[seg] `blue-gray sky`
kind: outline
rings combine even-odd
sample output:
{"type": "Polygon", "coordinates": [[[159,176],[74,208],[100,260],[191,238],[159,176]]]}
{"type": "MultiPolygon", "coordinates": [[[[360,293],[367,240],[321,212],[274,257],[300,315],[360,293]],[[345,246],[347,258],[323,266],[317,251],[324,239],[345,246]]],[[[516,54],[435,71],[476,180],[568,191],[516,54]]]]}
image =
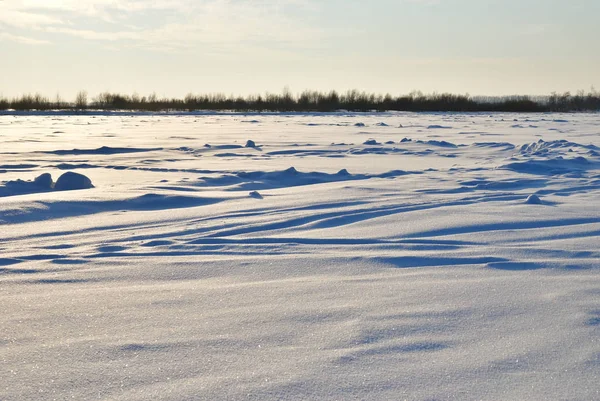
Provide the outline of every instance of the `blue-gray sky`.
{"type": "Polygon", "coordinates": [[[104,90],[181,97],[188,93],[222,92],[229,94],[277,92],[287,85],[294,93],[305,89],[336,90],[357,89],[383,93],[402,94],[413,90],[494,95],[509,94],[545,94],[600,86],[600,23],[600,0],[586,0],[255,0],[0,0],[0,95],[13,96],[33,92],[72,98],[79,89],[86,89],[92,96],[104,90]]]}

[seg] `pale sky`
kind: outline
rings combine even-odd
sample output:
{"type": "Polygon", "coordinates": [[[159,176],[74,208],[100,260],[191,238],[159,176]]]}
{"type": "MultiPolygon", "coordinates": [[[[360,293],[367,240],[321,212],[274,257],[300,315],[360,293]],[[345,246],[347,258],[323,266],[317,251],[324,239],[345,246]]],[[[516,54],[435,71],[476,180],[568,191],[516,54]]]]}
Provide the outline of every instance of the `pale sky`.
{"type": "Polygon", "coordinates": [[[9,97],[34,92],[71,99],[79,89],[87,90],[91,96],[104,91],[182,97],[189,93],[210,93],[241,94],[279,92],[287,86],[295,93],[305,89],[338,90],[356,89],[379,93],[404,94],[410,91],[468,93],[473,95],[542,94],[600,87],[600,0],[588,0],[229,0],[0,0],[0,95],[9,97]]]}

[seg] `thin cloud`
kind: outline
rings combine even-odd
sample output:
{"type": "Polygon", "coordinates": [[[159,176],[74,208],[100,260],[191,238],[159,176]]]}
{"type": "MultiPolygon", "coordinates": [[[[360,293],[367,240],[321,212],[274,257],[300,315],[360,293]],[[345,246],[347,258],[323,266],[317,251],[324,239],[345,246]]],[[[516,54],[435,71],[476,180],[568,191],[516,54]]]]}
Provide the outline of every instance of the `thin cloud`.
{"type": "Polygon", "coordinates": [[[0,32],[0,38],[6,40],[15,42],[27,45],[45,45],[50,44],[50,42],[45,40],[36,39],[22,36],[10,34],[6,32],[0,32]]]}
{"type": "Polygon", "coordinates": [[[544,35],[555,29],[555,25],[551,24],[528,24],[522,29],[521,34],[526,35],[536,36],[537,35],[544,35]]]}
{"type": "Polygon", "coordinates": [[[40,29],[43,27],[50,25],[61,25],[65,22],[58,18],[43,14],[18,10],[4,10],[0,5],[0,24],[21,29],[40,29]]]}
{"type": "Polygon", "coordinates": [[[182,49],[198,46],[216,46],[228,44],[263,46],[270,44],[295,47],[318,46],[324,34],[323,28],[309,25],[288,10],[289,6],[310,13],[317,13],[319,4],[311,0],[266,0],[260,1],[238,0],[210,0],[206,1],[170,0],[143,1],[139,0],[122,1],[114,0],[25,0],[11,4],[8,10],[0,4],[0,14],[4,9],[12,14],[14,18],[6,16],[0,21],[15,28],[73,36],[83,40],[113,42],[128,41],[127,46],[136,45],[147,48],[182,49]],[[98,19],[109,22],[109,26],[98,28],[98,19]],[[168,19],[155,11],[170,10],[168,19]],[[64,19],[54,17],[60,14],[64,19]],[[140,21],[140,16],[148,17],[140,21]]]}

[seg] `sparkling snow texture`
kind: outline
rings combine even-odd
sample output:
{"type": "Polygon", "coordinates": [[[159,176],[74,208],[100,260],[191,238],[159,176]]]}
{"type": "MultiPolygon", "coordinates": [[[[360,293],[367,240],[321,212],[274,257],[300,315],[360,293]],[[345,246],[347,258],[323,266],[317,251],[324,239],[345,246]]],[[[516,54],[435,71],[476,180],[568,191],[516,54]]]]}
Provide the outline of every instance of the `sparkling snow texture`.
{"type": "Polygon", "coordinates": [[[269,115],[0,115],[0,400],[318,400],[600,400],[600,114],[362,114],[340,113],[328,115],[277,114],[269,115]],[[91,179],[71,175],[66,190],[58,191],[49,179],[69,171],[91,179]]]}

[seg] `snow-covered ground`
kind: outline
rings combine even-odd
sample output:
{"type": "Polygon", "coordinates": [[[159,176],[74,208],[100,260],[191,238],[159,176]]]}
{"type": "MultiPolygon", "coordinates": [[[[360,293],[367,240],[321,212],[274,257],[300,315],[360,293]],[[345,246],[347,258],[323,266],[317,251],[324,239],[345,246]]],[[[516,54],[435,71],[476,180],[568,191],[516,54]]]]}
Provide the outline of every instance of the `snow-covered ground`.
{"type": "Polygon", "coordinates": [[[269,115],[0,115],[0,400],[284,400],[600,400],[600,114],[339,114],[325,115],[279,114],[269,115]],[[45,173],[55,181],[66,171],[89,176],[95,188],[78,190],[51,184],[45,173]]]}

